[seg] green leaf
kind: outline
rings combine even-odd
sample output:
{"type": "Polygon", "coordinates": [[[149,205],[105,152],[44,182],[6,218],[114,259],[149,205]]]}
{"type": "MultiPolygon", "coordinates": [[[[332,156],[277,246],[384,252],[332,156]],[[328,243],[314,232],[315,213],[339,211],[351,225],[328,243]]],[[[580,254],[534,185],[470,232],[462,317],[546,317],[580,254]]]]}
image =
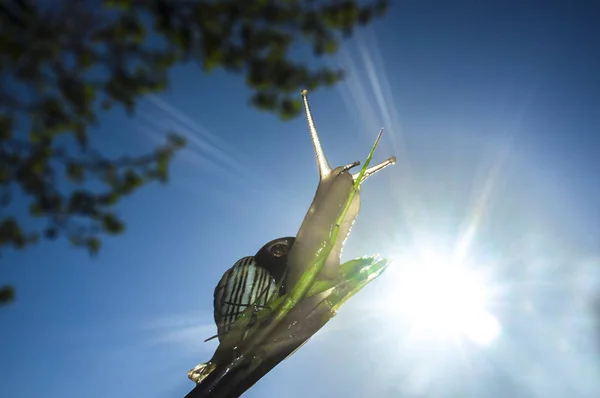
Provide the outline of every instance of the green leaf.
{"type": "Polygon", "coordinates": [[[103,214],[102,221],[102,227],[106,233],[114,235],[122,233],[124,231],[125,227],[124,223],[119,219],[118,219],[116,215],[111,213],[103,214]]]}
{"type": "Polygon", "coordinates": [[[137,173],[133,170],[127,170],[125,174],[121,189],[123,193],[128,194],[132,192],[143,185],[144,181],[143,177],[142,177],[137,173]]]}
{"type": "Polygon", "coordinates": [[[130,3],[133,3],[129,0],[104,0],[104,5],[108,8],[114,8],[122,10],[126,10],[130,8],[132,4],[130,3]]]}
{"type": "Polygon", "coordinates": [[[20,227],[14,217],[8,217],[0,222],[0,246],[7,243],[12,243],[18,247],[25,241],[24,236],[22,231],[20,227]]]}
{"type": "Polygon", "coordinates": [[[114,101],[106,99],[101,102],[101,108],[103,111],[107,111],[111,109],[113,107],[114,103],[114,101]]]}
{"type": "Polygon", "coordinates": [[[16,293],[15,292],[14,287],[6,285],[1,287],[0,288],[0,306],[9,304],[10,303],[14,301],[16,297],[16,293]]]}
{"type": "Polygon", "coordinates": [[[11,138],[12,138],[13,132],[13,126],[14,120],[11,116],[0,114],[0,140],[7,140],[11,138]]]}
{"type": "Polygon", "coordinates": [[[1,163],[0,164],[0,184],[4,184],[10,180],[11,176],[11,171],[9,167],[8,166],[1,163]]]}
{"type": "Polygon", "coordinates": [[[96,97],[96,90],[93,85],[89,84],[88,84],[84,86],[83,91],[83,98],[86,105],[86,106],[90,106],[94,101],[96,97]]]}
{"type": "Polygon", "coordinates": [[[95,256],[97,255],[101,246],[101,242],[99,238],[95,237],[91,237],[85,240],[85,245],[87,248],[90,255],[95,256]]]}
{"type": "Polygon", "coordinates": [[[90,67],[94,65],[94,63],[96,60],[96,55],[92,50],[88,48],[86,48],[82,49],[77,53],[78,61],[80,67],[85,69],[90,67]]]}
{"type": "Polygon", "coordinates": [[[251,100],[253,104],[257,107],[262,110],[273,110],[277,108],[277,104],[278,98],[277,94],[269,92],[257,92],[252,96],[251,100]]]}
{"type": "Polygon", "coordinates": [[[119,201],[120,197],[119,193],[114,192],[110,192],[99,196],[98,200],[101,205],[106,206],[110,206],[114,205],[119,201]]]}
{"type": "Polygon", "coordinates": [[[157,154],[156,175],[158,179],[162,182],[166,182],[168,175],[168,169],[171,157],[168,152],[162,151],[157,154]]]}
{"type": "Polygon", "coordinates": [[[167,137],[168,141],[169,144],[173,145],[177,149],[185,147],[187,142],[186,138],[184,136],[171,132],[170,132],[167,137]]]}
{"type": "Polygon", "coordinates": [[[283,120],[287,120],[296,116],[300,113],[302,108],[302,104],[300,100],[284,99],[281,103],[281,108],[280,115],[283,120]]]}
{"type": "Polygon", "coordinates": [[[84,174],[84,168],[82,164],[73,162],[69,162],[67,166],[67,177],[72,181],[77,183],[81,183],[83,180],[85,175],[84,174]]]}
{"type": "Polygon", "coordinates": [[[44,215],[44,211],[43,211],[42,207],[39,202],[34,202],[30,204],[29,211],[31,215],[35,217],[39,217],[44,215]]]}
{"type": "Polygon", "coordinates": [[[44,236],[46,239],[53,240],[57,238],[58,234],[58,229],[55,227],[49,227],[44,230],[44,236]]]}

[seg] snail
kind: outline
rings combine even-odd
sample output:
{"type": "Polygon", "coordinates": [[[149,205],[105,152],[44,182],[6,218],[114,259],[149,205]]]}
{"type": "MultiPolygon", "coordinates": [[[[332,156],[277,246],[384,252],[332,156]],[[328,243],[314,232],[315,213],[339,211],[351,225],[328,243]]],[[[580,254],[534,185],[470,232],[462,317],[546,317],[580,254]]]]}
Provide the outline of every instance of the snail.
{"type": "Polygon", "coordinates": [[[229,269],[225,272],[214,290],[214,319],[217,326],[218,334],[206,340],[210,340],[216,337],[221,341],[223,336],[228,332],[231,326],[242,313],[250,306],[254,306],[258,309],[262,308],[274,297],[285,293],[285,287],[282,283],[286,270],[287,255],[295,239],[291,237],[282,237],[271,241],[266,244],[253,256],[247,256],[240,259],[229,269]]]}
{"type": "MultiPolygon", "coordinates": [[[[332,169],[323,151],[311,112],[306,90],[302,90],[302,97],[319,173],[319,183],[314,197],[295,238],[291,237],[273,240],[261,248],[255,256],[242,258],[224,274],[214,293],[215,319],[218,329],[218,337],[221,342],[241,313],[249,307],[265,307],[274,296],[287,294],[279,310],[292,301],[296,295],[302,295],[284,315],[286,322],[267,324],[273,320],[265,317],[265,324],[257,323],[257,331],[247,342],[261,345],[258,351],[251,350],[249,355],[238,353],[237,339],[235,344],[221,344],[210,361],[198,365],[188,372],[188,377],[198,385],[210,377],[204,391],[211,393],[222,380],[243,380],[241,390],[248,388],[280,361],[292,354],[310,339],[311,335],[323,325],[318,314],[313,317],[319,303],[328,303],[327,296],[347,279],[340,261],[343,246],[360,211],[360,184],[377,172],[396,162],[394,156],[374,166],[366,168],[381,137],[383,128],[379,133],[364,168],[359,173],[351,174],[350,170],[359,165],[358,161],[332,169]],[[314,287],[317,282],[325,282],[326,290],[320,290],[309,296],[301,284],[296,288],[299,281],[315,263],[319,264],[316,279],[307,282],[314,287]],[[257,352],[263,355],[272,354],[274,362],[265,364],[265,370],[256,370],[265,358],[255,356],[257,352]],[[329,247],[332,236],[336,238],[333,247],[329,247]],[[220,351],[221,346],[232,346],[220,351]],[[327,256],[323,264],[321,256],[327,256]],[[259,374],[253,376],[255,369],[259,374]]],[[[337,297],[330,305],[341,305],[341,298],[337,297]]],[[[240,325],[239,330],[244,331],[250,322],[240,325]]],[[[229,387],[223,387],[222,396],[227,393],[229,387]]],[[[354,261],[363,265],[364,259],[354,261]]],[[[366,259],[370,264],[374,264],[373,259],[366,259]]]]}
{"type": "MultiPolygon", "coordinates": [[[[360,184],[377,172],[396,162],[395,157],[391,157],[384,161],[365,170],[363,174],[359,173],[351,174],[350,170],[361,163],[358,161],[332,169],[324,153],[311,112],[307,96],[307,90],[303,90],[301,94],[315,154],[320,180],[313,200],[296,236],[295,242],[288,255],[288,263],[285,284],[288,290],[293,289],[306,270],[307,264],[311,264],[330,237],[333,229],[337,224],[352,190],[356,191],[348,210],[340,225],[338,239],[326,260],[318,278],[322,280],[332,280],[340,275],[340,257],[344,243],[347,238],[360,210],[360,184]]],[[[376,146],[384,129],[380,130],[375,145],[376,146]]],[[[321,294],[316,300],[325,297],[321,294]]]]}
{"type": "MultiPolygon", "coordinates": [[[[269,242],[260,249],[255,256],[244,257],[236,262],[222,277],[214,292],[214,315],[219,334],[210,338],[222,337],[243,311],[250,306],[254,305],[258,308],[264,307],[271,298],[293,288],[328,239],[352,190],[356,191],[348,210],[340,225],[339,238],[327,258],[319,276],[319,280],[332,280],[340,276],[340,260],[342,249],[360,210],[360,184],[377,172],[395,163],[395,156],[367,169],[364,173],[350,174],[350,170],[361,163],[358,161],[331,169],[320,142],[308,101],[306,89],[302,96],[320,178],[314,198],[295,238],[291,237],[275,239],[269,242]]],[[[324,292],[311,298],[315,302],[319,301],[328,293],[324,292]]],[[[382,134],[382,129],[377,137],[376,146],[382,134]]]]}

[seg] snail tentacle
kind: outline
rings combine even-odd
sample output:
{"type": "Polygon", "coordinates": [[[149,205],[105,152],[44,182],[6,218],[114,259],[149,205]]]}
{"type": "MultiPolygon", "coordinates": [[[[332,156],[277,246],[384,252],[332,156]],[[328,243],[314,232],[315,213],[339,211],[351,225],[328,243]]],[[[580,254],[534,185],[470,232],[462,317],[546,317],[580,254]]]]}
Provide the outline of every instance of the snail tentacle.
{"type": "Polygon", "coordinates": [[[307,96],[308,93],[307,90],[303,90],[301,94],[302,95],[305,111],[311,137],[316,157],[317,164],[319,171],[320,178],[322,179],[331,173],[332,170],[322,147],[318,134],[310,108],[307,96]]]}

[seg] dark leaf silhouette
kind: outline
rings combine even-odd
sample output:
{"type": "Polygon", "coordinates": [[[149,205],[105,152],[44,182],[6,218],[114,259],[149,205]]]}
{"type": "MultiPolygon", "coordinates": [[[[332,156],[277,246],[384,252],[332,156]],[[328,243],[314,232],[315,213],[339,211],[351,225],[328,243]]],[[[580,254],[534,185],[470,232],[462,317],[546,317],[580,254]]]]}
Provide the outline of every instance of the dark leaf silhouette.
{"type": "Polygon", "coordinates": [[[0,286],[0,306],[4,305],[9,303],[15,299],[15,292],[13,287],[9,286],[0,286]]]}

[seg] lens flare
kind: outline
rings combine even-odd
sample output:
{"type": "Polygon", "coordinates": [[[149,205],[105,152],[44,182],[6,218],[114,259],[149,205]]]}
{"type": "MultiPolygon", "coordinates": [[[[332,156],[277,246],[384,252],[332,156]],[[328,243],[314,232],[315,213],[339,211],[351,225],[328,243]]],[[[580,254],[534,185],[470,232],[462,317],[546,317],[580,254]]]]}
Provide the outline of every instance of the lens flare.
{"type": "Polygon", "coordinates": [[[380,307],[387,316],[401,317],[404,323],[409,324],[415,337],[458,338],[466,338],[479,345],[485,346],[493,342],[501,333],[500,323],[488,308],[493,291],[484,273],[473,266],[454,260],[452,255],[445,256],[428,253],[425,260],[414,255],[409,258],[396,258],[395,263],[397,268],[391,272],[394,276],[386,275],[393,282],[380,293],[385,296],[380,307]]]}

